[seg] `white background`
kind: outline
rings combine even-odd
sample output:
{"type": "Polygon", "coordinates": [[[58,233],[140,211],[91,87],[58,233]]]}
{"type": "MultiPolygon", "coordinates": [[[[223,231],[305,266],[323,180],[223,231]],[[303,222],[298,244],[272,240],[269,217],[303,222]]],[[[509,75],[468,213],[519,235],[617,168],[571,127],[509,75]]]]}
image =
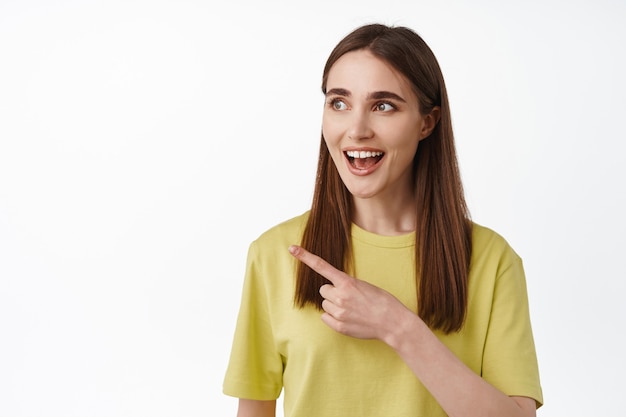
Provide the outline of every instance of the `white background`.
{"type": "Polygon", "coordinates": [[[48,1],[0,0],[0,416],[233,416],[237,401],[220,393],[237,312],[247,245],[264,230],[307,209],[313,188],[323,100],[319,87],[323,64],[332,47],[353,28],[372,21],[408,26],[418,31],[435,51],[447,79],[462,172],[474,220],[501,232],[524,259],[545,400],[540,416],[608,416],[622,414],[626,347],[622,334],[626,325],[624,253],[626,246],[624,150],[626,3],[618,0],[501,2],[412,1],[218,2],[204,1],[48,1]]]}

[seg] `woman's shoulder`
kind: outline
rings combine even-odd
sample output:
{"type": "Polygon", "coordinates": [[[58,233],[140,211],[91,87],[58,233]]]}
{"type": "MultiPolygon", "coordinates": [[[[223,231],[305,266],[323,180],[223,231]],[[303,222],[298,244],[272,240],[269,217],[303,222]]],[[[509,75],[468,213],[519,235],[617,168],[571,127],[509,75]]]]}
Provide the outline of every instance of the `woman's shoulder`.
{"type": "Polygon", "coordinates": [[[514,250],[506,239],[502,235],[490,228],[476,223],[472,223],[472,251],[475,256],[485,256],[501,258],[503,257],[508,258],[511,260],[518,260],[519,256],[514,250]]]}
{"type": "Polygon", "coordinates": [[[280,244],[286,243],[291,244],[299,244],[309,216],[309,212],[308,211],[297,216],[284,221],[270,228],[264,232],[256,239],[254,243],[262,246],[280,244]]]}

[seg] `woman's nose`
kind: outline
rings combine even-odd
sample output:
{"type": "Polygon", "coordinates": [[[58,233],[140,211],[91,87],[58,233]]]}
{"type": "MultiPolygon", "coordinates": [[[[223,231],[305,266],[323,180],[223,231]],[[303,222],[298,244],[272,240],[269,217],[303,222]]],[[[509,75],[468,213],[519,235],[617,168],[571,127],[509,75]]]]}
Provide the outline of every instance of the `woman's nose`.
{"type": "Polygon", "coordinates": [[[369,114],[362,112],[353,112],[350,121],[350,126],[348,130],[348,137],[353,140],[359,140],[368,139],[373,137],[373,130],[369,118],[369,114]]]}

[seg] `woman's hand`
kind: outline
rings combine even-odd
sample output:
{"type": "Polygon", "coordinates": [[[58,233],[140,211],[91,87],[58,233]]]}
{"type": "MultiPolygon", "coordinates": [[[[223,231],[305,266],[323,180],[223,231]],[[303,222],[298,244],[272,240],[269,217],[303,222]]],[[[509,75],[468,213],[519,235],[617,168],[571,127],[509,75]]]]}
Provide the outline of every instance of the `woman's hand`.
{"type": "Polygon", "coordinates": [[[325,312],[322,316],[322,320],[330,327],[340,333],[350,336],[363,339],[378,339],[386,342],[393,332],[402,316],[408,313],[413,314],[394,296],[380,288],[353,277],[337,269],[319,257],[298,246],[292,246],[288,249],[292,255],[321,275],[329,280],[332,284],[323,285],[320,289],[320,293],[324,299],[322,306],[325,312]]]}

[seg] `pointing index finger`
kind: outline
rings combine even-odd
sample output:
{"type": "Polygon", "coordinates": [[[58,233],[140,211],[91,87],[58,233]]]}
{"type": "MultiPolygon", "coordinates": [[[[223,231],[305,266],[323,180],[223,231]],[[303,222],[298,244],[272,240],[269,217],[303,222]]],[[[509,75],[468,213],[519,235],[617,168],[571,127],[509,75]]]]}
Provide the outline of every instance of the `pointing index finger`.
{"type": "Polygon", "coordinates": [[[289,252],[296,258],[327,279],[334,284],[337,284],[339,280],[343,279],[344,273],[333,266],[320,257],[299,246],[293,245],[289,247],[289,252]]]}

